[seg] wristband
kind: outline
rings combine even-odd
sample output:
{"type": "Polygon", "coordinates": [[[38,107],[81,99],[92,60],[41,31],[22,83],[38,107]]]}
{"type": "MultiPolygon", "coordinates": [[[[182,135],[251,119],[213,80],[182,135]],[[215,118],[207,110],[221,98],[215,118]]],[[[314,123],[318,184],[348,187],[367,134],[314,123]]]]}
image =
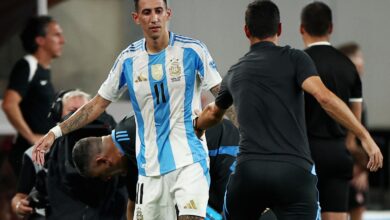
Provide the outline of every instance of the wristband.
{"type": "Polygon", "coordinates": [[[53,134],[54,134],[55,138],[56,139],[62,136],[62,132],[60,126],[58,125],[54,127],[50,130],[53,134]]]}
{"type": "Polygon", "coordinates": [[[204,130],[197,127],[197,122],[199,117],[197,115],[193,120],[193,126],[194,130],[199,132],[203,132],[204,130]]]}

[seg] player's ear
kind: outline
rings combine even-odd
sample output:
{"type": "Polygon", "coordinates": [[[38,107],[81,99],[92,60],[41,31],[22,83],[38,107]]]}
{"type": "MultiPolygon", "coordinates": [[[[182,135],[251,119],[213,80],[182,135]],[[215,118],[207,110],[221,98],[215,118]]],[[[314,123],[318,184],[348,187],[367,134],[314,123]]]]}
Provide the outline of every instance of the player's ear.
{"type": "Polygon", "coordinates": [[[134,23],[136,23],[138,26],[140,24],[139,19],[139,14],[136,12],[132,12],[132,14],[131,12],[134,23]]]}

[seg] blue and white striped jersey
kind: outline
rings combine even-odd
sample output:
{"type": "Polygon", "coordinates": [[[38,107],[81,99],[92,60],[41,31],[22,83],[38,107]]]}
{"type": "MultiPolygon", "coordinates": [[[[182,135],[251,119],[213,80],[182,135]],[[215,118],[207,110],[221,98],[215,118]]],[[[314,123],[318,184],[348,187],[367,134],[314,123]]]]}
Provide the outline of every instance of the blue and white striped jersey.
{"type": "Polygon", "coordinates": [[[197,138],[192,127],[192,121],[195,109],[201,109],[200,95],[202,89],[208,90],[221,83],[221,78],[216,68],[215,64],[206,47],[202,42],[186,37],[175,34],[171,32],[169,44],[167,48],[156,54],[148,54],[145,47],[145,38],[132,44],[119,55],[108,77],[99,89],[98,94],[107,100],[116,101],[127,87],[130,96],[130,100],[135,113],[137,126],[136,145],[137,163],[140,175],[147,176],[156,176],[164,174],[184,166],[206,159],[208,156],[206,143],[197,138]]]}

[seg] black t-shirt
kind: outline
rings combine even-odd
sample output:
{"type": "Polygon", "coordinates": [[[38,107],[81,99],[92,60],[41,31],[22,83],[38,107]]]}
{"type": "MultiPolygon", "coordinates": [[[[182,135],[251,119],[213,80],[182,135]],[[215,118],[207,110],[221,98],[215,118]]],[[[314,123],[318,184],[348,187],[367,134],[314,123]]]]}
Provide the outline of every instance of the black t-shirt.
{"type": "Polygon", "coordinates": [[[35,73],[30,72],[30,66],[26,59],[20,59],[15,65],[11,73],[8,89],[16,90],[22,98],[20,105],[19,105],[23,116],[26,122],[34,133],[44,134],[56,124],[52,121],[47,119],[47,116],[50,110],[50,106],[53,99],[54,99],[55,93],[52,83],[51,84],[50,70],[44,68],[38,64],[35,73]]]}
{"type": "Polygon", "coordinates": [[[238,152],[239,148],[238,146],[239,142],[239,130],[235,127],[231,121],[224,119],[222,122],[215,126],[206,130],[206,138],[209,151],[210,161],[210,171],[211,181],[209,193],[209,205],[220,213],[222,210],[224,199],[224,195],[229,178],[230,174],[234,171],[235,165],[236,156],[238,152]]]}
{"type": "MultiPolygon", "coordinates": [[[[313,59],[321,79],[328,89],[329,89],[347,104],[352,99],[358,100],[362,98],[362,87],[360,78],[354,65],[350,60],[350,59],[333,47],[329,45],[315,45],[317,46],[312,46],[304,51],[313,59]]],[[[309,94],[305,94],[306,114],[306,119],[309,139],[310,137],[325,138],[336,138],[345,137],[346,131],[344,127],[343,127],[334,120],[322,109],[320,105],[313,96],[309,94]]]]}
{"type": "Polygon", "coordinates": [[[216,99],[217,106],[226,109],[234,102],[240,126],[240,153],[238,157],[238,164],[243,161],[251,159],[282,161],[290,162],[310,170],[312,165],[305,124],[304,101],[304,94],[301,86],[305,79],[316,74],[316,70],[314,64],[308,55],[301,51],[292,49],[288,46],[280,47],[271,42],[261,42],[252,45],[250,50],[238,63],[231,67],[228,73],[222,82],[220,93],[216,99]]]}

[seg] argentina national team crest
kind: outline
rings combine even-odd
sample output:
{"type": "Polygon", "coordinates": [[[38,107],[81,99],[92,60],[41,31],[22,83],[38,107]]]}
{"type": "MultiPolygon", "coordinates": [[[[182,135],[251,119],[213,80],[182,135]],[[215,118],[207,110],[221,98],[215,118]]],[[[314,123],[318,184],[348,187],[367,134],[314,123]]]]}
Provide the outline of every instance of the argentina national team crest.
{"type": "Polygon", "coordinates": [[[163,68],[162,64],[155,64],[151,66],[151,74],[154,80],[159,81],[163,78],[163,68]]]}
{"type": "Polygon", "coordinates": [[[181,67],[179,61],[179,59],[172,59],[170,63],[169,72],[171,79],[172,82],[180,81],[181,77],[181,67]]]}

